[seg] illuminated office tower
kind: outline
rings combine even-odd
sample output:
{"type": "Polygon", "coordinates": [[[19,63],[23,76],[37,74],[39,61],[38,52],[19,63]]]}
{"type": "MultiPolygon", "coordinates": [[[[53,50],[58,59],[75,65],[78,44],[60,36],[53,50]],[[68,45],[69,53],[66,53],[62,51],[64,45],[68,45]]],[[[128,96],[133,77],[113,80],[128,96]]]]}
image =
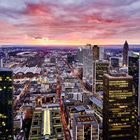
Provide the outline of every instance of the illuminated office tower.
{"type": "MultiPolygon", "coordinates": [[[[140,65],[140,63],[139,59],[140,61],[139,57],[140,57],[139,53],[131,51],[130,53],[129,51],[129,63],[128,70],[129,76],[130,74],[133,78],[133,84],[135,92],[135,100],[136,104],[135,109],[136,110],[135,113],[136,117],[139,116],[140,116],[140,81],[139,83],[140,79],[140,71],[139,73],[140,67],[139,69],[140,65]]],[[[136,120],[137,125],[138,124],[140,119],[138,117],[138,120],[136,120]]],[[[138,133],[140,132],[136,132],[136,134],[138,133]]]]}
{"type": "Polygon", "coordinates": [[[104,57],[104,49],[100,47],[99,47],[96,45],[92,46],[91,44],[87,44],[83,49],[83,80],[90,85],[91,85],[92,92],[96,91],[95,90],[96,85],[95,80],[96,75],[95,70],[95,61],[98,60],[102,60],[104,57]]]}
{"type": "Polygon", "coordinates": [[[136,119],[137,119],[135,115],[135,94],[133,88],[133,77],[129,75],[125,74],[122,74],[118,72],[115,73],[107,74],[104,75],[103,83],[104,87],[103,108],[103,140],[137,140],[137,136],[135,131],[137,131],[136,128],[136,119]]]}
{"type": "Polygon", "coordinates": [[[128,66],[128,53],[129,47],[127,42],[126,40],[123,48],[123,66],[128,66]]]}
{"type": "Polygon", "coordinates": [[[98,60],[94,63],[97,63],[95,64],[95,68],[96,72],[95,70],[96,75],[95,80],[96,84],[96,88],[95,86],[96,90],[96,93],[100,91],[103,91],[103,75],[108,73],[109,67],[109,62],[105,60],[98,60]]]}
{"type": "Polygon", "coordinates": [[[139,83],[140,77],[140,75],[139,68],[140,70],[139,66],[140,68],[140,63],[139,58],[140,60],[139,56],[140,57],[139,53],[135,52],[129,52],[129,63],[128,70],[129,76],[130,74],[133,78],[133,84],[135,89],[136,95],[135,94],[136,100],[137,105],[139,102],[138,109],[138,113],[140,117],[140,102],[139,104],[140,99],[140,95],[138,94],[140,89],[140,81],[139,83]]]}
{"type": "Polygon", "coordinates": [[[13,123],[12,102],[13,95],[12,86],[12,73],[11,69],[5,68],[0,68],[0,139],[5,140],[12,140],[13,138],[13,123]]]}
{"type": "Polygon", "coordinates": [[[73,140],[99,140],[99,125],[94,115],[92,114],[88,114],[82,115],[78,114],[74,114],[73,123],[73,140]]]}

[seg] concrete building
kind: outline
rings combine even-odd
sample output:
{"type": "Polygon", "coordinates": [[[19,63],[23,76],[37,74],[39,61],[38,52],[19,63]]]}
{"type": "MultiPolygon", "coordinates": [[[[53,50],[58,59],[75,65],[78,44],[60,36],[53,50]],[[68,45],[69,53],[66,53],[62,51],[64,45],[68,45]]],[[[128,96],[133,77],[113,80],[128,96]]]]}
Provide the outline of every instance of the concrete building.
{"type": "Polygon", "coordinates": [[[33,113],[32,122],[30,130],[29,139],[29,140],[33,140],[38,139],[39,140],[43,140],[42,135],[42,108],[36,108],[33,113]]]}
{"type": "Polygon", "coordinates": [[[63,129],[61,121],[60,108],[59,104],[47,104],[49,105],[44,105],[43,114],[43,122],[42,120],[43,133],[44,137],[46,135],[50,138],[48,139],[52,139],[63,140],[64,138],[63,129]]]}
{"type": "Polygon", "coordinates": [[[82,115],[78,114],[74,114],[73,123],[73,140],[99,140],[99,126],[94,115],[92,114],[86,114],[82,115]]]}
{"type": "Polygon", "coordinates": [[[95,63],[95,68],[96,72],[95,70],[96,75],[94,83],[95,82],[96,83],[95,86],[96,84],[95,89],[95,93],[100,92],[98,91],[103,91],[103,75],[108,73],[109,69],[109,67],[110,63],[108,61],[104,60],[96,60],[95,63]]]}

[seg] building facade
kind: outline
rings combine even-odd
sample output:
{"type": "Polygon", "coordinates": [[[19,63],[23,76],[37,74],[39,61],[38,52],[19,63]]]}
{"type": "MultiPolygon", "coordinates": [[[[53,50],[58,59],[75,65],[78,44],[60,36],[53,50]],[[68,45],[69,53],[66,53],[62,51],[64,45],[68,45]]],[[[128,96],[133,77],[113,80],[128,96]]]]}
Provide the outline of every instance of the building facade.
{"type": "MultiPolygon", "coordinates": [[[[128,70],[129,76],[130,74],[133,78],[133,83],[135,94],[135,100],[136,104],[135,109],[135,114],[137,118],[138,118],[137,123],[137,127],[139,127],[139,118],[137,116],[140,116],[140,81],[139,83],[140,79],[140,71],[139,73],[140,67],[140,57],[139,53],[135,52],[129,52],[129,61],[128,70]]],[[[139,132],[136,133],[139,135],[139,132]]]]}
{"type": "Polygon", "coordinates": [[[95,89],[96,87],[96,93],[100,91],[103,91],[103,75],[108,73],[109,68],[109,64],[110,65],[108,61],[104,60],[97,60],[95,66],[96,72],[95,70],[96,76],[95,81],[96,85],[95,89]]]}
{"type": "Polygon", "coordinates": [[[12,71],[10,69],[6,68],[0,68],[0,139],[5,140],[12,140],[13,138],[13,112],[12,108],[13,100],[12,102],[13,98],[12,83],[12,71]]]}
{"type": "Polygon", "coordinates": [[[73,140],[99,140],[99,126],[95,117],[93,114],[88,114],[82,115],[78,114],[74,114],[73,123],[73,140]]]}
{"type": "Polygon", "coordinates": [[[44,139],[42,137],[42,108],[38,108],[40,107],[36,108],[35,109],[33,113],[32,122],[30,130],[29,139],[30,140],[40,139],[40,140],[44,139]]]}
{"type": "Polygon", "coordinates": [[[135,115],[135,105],[136,107],[135,98],[135,94],[133,88],[133,77],[126,74],[120,74],[118,71],[117,73],[105,74],[104,77],[103,85],[104,85],[103,105],[103,140],[117,140],[115,139],[124,140],[133,140],[137,139],[136,131],[137,131],[136,125],[136,121],[137,119],[135,115]]]}
{"type": "Polygon", "coordinates": [[[63,127],[62,125],[60,112],[60,108],[59,104],[50,104],[44,109],[43,110],[43,124],[42,122],[43,133],[44,137],[46,135],[50,138],[48,139],[52,139],[63,140],[64,138],[63,127]]]}
{"type": "Polygon", "coordinates": [[[96,91],[96,82],[95,84],[96,72],[95,68],[96,66],[96,60],[102,60],[104,57],[104,49],[100,47],[99,47],[96,45],[92,46],[91,44],[87,44],[83,49],[83,80],[89,84],[90,85],[92,85],[92,89],[93,95],[96,91]]]}

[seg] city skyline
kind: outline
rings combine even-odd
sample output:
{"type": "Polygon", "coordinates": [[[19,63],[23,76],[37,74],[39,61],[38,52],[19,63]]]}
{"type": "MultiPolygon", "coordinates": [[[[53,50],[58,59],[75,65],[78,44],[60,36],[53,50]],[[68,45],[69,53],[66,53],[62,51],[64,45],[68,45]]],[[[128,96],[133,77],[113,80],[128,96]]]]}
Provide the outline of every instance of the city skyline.
{"type": "Polygon", "coordinates": [[[123,0],[114,1],[116,0],[109,1],[109,0],[104,1],[102,0],[85,0],[69,0],[65,1],[61,0],[54,1],[46,0],[11,0],[10,2],[7,0],[0,0],[0,32],[0,44],[3,45],[13,44],[18,45],[79,45],[83,45],[87,43],[103,45],[116,44],[123,44],[124,40],[128,40],[129,44],[139,44],[140,26],[139,27],[140,15],[140,6],[139,8],[140,1],[138,0],[134,1],[132,0],[121,1],[123,0]]]}
{"type": "Polygon", "coordinates": [[[82,47],[73,49],[69,48],[64,49],[60,48],[51,48],[28,46],[23,45],[15,47],[11,46],[2,46],[0,50],[1,57],[0,62],[0,85],[1,83],[0,92],[0,127],[1,125],[0,133],[0,137],[5,139],[9,136],[8,140],[22,140],[26,139],[33,140],[49,140],[53,139],[64,140],[90,140],[94,139],[99,140],[113,140],[117,139],[122,140],[140,140],[140,129],[139,112],[140,108],[139,103],[140,96],[139,91],[140,87],[139,83],[140,77],[139,67],[140,69],[139,57],[139,53],[140,48],[131,48],[130,51],[127,41],[121,49],[107,48],[101,48],[97,45],[93,45],[89,44],[82,47]]]}

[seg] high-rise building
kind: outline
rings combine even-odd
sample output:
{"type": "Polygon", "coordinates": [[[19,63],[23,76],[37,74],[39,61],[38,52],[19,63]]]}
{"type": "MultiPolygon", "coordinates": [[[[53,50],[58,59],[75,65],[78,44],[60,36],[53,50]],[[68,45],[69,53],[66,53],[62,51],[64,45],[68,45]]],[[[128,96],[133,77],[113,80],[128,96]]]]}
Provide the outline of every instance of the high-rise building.
{"type": "MultiPolygon", "coordinates": [[[[131,75],[133,78],[133,83],[136,95],[135,94],[136,102],[138,105],[138,100],[139,86],[139,53],[134,52],[130,52],[129,55],[129,59],[128,74],[131,75]]],[[[138,110],[138,108],[135,109],[139,111],[139,116],[140,114],[140,110],[138,110]]]]}
{"type": "Polygon", "coordinates": [[[138,140],[140,139],[140,115],[138,118],[138,140]]]}
{"type": "Polygon", "coordinates": [[[96,93],[100,91],[103,91],[103,75],[108,73],[109,67],[109,62],[105,60],[98,60],[94,63],[96,63],[95,66],[96,72],[95,70],[96,76],[95,80],[96,84],[96,88],[95,86],[96,90],[96,93]]]}
{"type": "MultiPolygon", "coordinates": [[[[139,119],[137,121],[136,119],[136,124],[138,128],[139,126],[138,127],[139,120],[140,120],[137,116],[140,116],[140,71],[139,73],[140,67],[140,57],[139,53],[135,52],[131,52],[133,51],[129,52],[129,63],[128,70],[129,76],[130,74],[133,78],[133,83],[135,94],[135,104],[136,102],[135,110],[135,114],[137,118],[139,119]]],[[[139,132],[136,132],[138,135],[139,137],[139,132]]]]}
{"type": "Polygon", "coordinates": [[[96,85],[95,80],[96,75],[95,66],[96,65],[95,62],[96,60],[100,60],[103,59],[104,51],[103,51],[104,49],[100,47],[99,47],[96,45],[92,46],[91,44],[87,44],[83,49],[83,80],[91,85],[92,85],[92,92],[96,91],[95,90],[96,85]]]}
{"type": "Polygon", "coordinates": [[[119,64],[120,58],[118,57],[110,57],[111,66],[114,68],[119,68],[119,64]]]}
{"type": "Polygon", "coordinates": [[[133,77],[129,75],[123,73],[115,72],[114,73],[106,74],[104,76],[103,83],[104,87],[103,108],[103,139],[106,140],[114,140],[118,139],[121,140],[133,140],[137,139],[136,131],[137,131],[136,127],[136,123],[135,108],[136,105],[135,100],[135,93],[133,89],[133,77]]]}
{"type": "Polygon", "coordinates": [[[0,61],[0,66],[2,69],[3,65],[3,58],[1,58],[0,61]]]}
{"type": "Polygon", "coordinates": [[[68,53],[67,55],[67,59],[68,63],[72,64],[72,63],[74,60],[74,55],[72,53],[68,53]]]}
{"type": "Polygon", "coordinates": [[[73,123],[73,140],[99,140],[99,125],[94,115],[92,114],[88,114],[82,115],[78,114],[74,114],[73,123]]]}
{"type": "Polygon", "coordinates": [[[12,85],[12,73],[11,69],[5,68],[0,68],[0,139],[5,140],[12,140],[13,138],[13,118],[12,101],[13,96],[12,85]]]}
{"type": "Polygon", "coordinates": [[[129,47],[127,42],[126,40],[123,48],[123,66],[128,66],[128,53],[129,47]]]}
{"type": "Polygon", "coordinates": [[[79,63],[83,63],[83,48],[81,46],[79,49],[78,47],[77,55],[77,59],[79,63]]]}

